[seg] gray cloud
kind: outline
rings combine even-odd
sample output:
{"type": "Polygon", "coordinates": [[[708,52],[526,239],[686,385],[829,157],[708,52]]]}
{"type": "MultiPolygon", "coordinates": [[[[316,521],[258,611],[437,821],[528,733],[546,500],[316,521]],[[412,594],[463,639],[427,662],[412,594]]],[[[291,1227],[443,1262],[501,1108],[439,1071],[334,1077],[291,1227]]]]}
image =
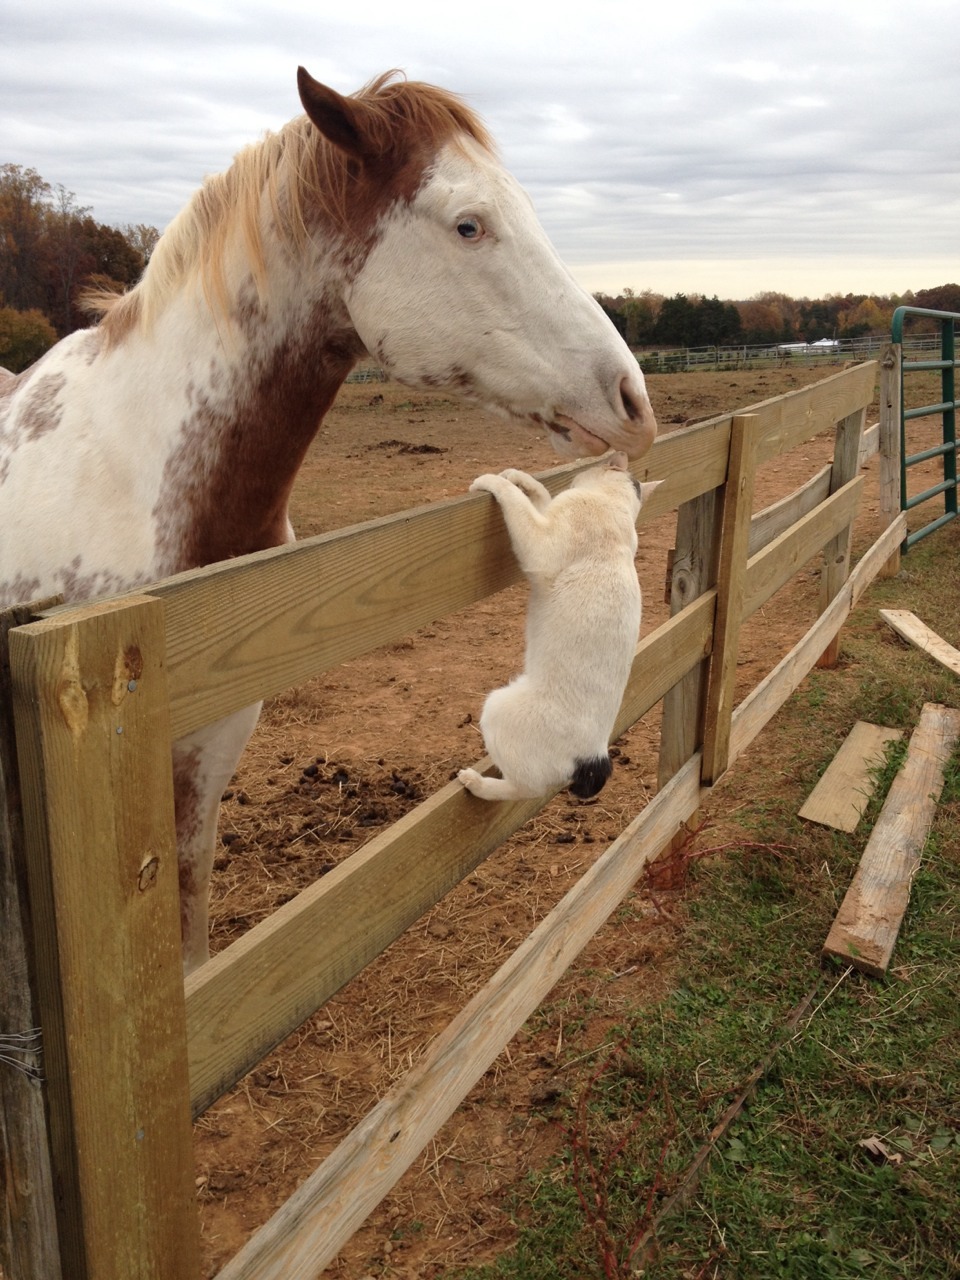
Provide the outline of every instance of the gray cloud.
{"type": "Polygon", "coordinates": [[[812,292],[923,287],[959,277],[960,178],[957,165],[955,53],[960,35],[960,8],[950,0],[929,0],[920,10],[886,0],[777,4],[690,1],[674,8],[606,0],[455,7],[430,0],[411,0],[403,9],[370,0],[348,19],[317,16],[292,3],[123,4],[92,0],[84,5],[52,3],[7,17],[0,52],[0,159],[36,168],[51,183],[64,185],[103,222],[166,224],[206,173],[223,168],[240,147],[298,112],[294,74],[298,62],[342,90],[352,90],[390,66],[460,91],[492,126],[506,163],[527,187],[552,238],[574,268],[590,263],[598,284],[602,264],[623,264],[622,285],[713,290],[710,263],[740,263],[741,297],[762,288],[785,288],[786,264],[795,263],[812,292]],[[927,270],[923,279],[904,278],[907,271],[927,270]]]}

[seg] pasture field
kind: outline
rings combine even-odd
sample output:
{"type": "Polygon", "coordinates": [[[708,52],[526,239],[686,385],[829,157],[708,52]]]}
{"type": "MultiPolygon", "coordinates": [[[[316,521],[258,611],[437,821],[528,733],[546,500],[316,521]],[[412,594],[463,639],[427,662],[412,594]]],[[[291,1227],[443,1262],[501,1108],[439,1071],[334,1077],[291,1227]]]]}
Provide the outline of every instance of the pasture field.
{"type": "MultiPolygon", "coordinates": [[[[909,728],[926,697],[955,703],[955,690],[876,621],[877,603],[914,609],[953,643],[960,641],[960,613],[936,594],[958,550],[954,524],[911,553],[900,579],[872,590],[843,634],[840,670],[813,675],[714,793],[706,825],[666,874],[639,886],[327,1274],[345,1277],[701,1275],[948,1275],[951,1270],[869,1270],[870,1259],[898,1256],[899,1238],[850,1237],[850,1197],[885,1221],[929,1207],[930,1225],[951,1207],[940,1172],[958,1182],[956,1133],[931,1082],[950,1083],[935,1027],[957,1036],[955,917],[945,896],[960,839],[957,786],[951,779],[939,822],[954,825],[917,883],[914,912],[924,911],[920,958],[911,959],[910,916],[889,982],[874,984],[829,972],[820,977],[822,1006],[789,1055],[812,1059],[801,1082],[786,1088],[782,1053],[760,1087],[774,1135],[794,1135],[809,1163],[763,1173],[757,1103],[720,1144],[709,1174],[747,1187],[756,1219],[712,1182],[659,1230],[660,1252],[614,1271],[580,1205],[572,1156],[581,1138],[613,1151],[641,1094],[649,1101],[600,1197],[618,1248],[648,1222],[725,1106],[774,1042],[793,1003],[818,980],[818,949],[862,847],[863,831],[840,840],[801,825],[794,813],[857,717],[909,728]],[[799,1231],[810,1259],[836,1258],[835,1270],[775,1270],[756,1250],[795,1253],[799,1231]],[[854,1144],[868,1120],[905,1158],[874,1167],[854,1144]],[[818,1190],[812,1169],[853,1172],[832,1201],[818,1190]],[[901,1086],[883,1085],[892,1065],[872,1056],[881,1047],[898,1056],[901,1086]],[[778,1088],[794,1111],[775,1111],[778,1088]],[[872,1114],[862,1098],[886,1100],[872,1114]]],[[[656,787],[657,718],[652,714],[617,741],[615,776],[594,802],[559,797],[205,1115],[196,1126],[197,1184],[203,1215],[206,1274],[212,1275],[326,1155],[646,802],[656,787]]],[[[230,941],[484,753],[476,722],[486,691],[512,676],[522,658],[525,591],[517,587],[270,701],[223,806],[212,910],[215,949],[230,941]]],[[[300,535],[320,532],[464,492],[475,474],[512,465],[538,472],[556,461],[545,439],[450,400],[385,383],[344,386],[302,470],[291,509],[300,535]]],[[[651,376],[648,386],[662,431],[748,405],[816,380],[833,369],[651,376]]],[[[742,690],[753,687],[816,617],[819,569],[815,563],[745,626],[738,674],[742,690]]],[[[644,526],[637,565],[644,591],[644,634],[665,617],[664,583],[673,519],[644,526]]],[[[757,507],[787,493],[831,457],[828,435],[760,472],[757,507]]],[[[879,533],[875,458],[856,532],[857,554],[879,533]]]]}

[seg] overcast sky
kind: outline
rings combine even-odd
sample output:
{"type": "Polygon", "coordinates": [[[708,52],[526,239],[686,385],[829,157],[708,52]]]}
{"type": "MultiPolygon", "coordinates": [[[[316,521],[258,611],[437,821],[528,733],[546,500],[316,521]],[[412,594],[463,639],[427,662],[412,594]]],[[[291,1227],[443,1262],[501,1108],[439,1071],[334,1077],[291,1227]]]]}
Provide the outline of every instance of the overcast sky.
{"type": "Polygon", "coordinates": [[[148,0],[48,0],[32,5],[4,0],[0,9],[0,162],[35,168],[47,182],[64,187],[102,223],[166,225],[206,174],[226,168],[237,149],[300,112],[294,76],[299,63],[344,93],[392,66],[462,94],[492,128],[506,164],[528,189],[551,239],[585,287],[617,294],[624,286],[743,299],[769,289],[810,297],[849,292],[899,293],[960,280],[960,3],[956,0],[683,0],[683,4],[638,0],[380,0],[153,3],[148,0]]]}

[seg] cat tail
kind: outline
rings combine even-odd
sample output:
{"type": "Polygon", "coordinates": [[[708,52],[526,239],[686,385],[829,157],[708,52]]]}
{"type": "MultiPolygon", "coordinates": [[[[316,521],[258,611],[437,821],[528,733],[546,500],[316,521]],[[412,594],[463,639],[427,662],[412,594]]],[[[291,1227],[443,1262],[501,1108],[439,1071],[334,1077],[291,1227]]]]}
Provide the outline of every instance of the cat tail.
{"type": "Polygon", "coordinates": [[[612,773],[613,767],[610,755],[575,762],[575,769],[569,789],[578,798],[587,799],[599,793],[612,773]]]}

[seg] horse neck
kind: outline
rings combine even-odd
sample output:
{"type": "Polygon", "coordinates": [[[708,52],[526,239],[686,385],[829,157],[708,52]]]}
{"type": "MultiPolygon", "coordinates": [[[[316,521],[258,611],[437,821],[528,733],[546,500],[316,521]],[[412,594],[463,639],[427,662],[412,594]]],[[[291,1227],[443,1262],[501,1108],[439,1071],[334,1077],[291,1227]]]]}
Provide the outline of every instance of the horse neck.
{"type": "Polygon", "coordinates": [[[179,335],[183,365],[189,372],[184,390],[186,405],[173,448],[165,466],[157,512],[158,567],[165,574],[281,544],[290,537],[287,508],[290,491],[305,454],[347,373],[363,350],[335,291],[328,288],[309,297],[298,279],[299,294],[293,292],[293,281],[273,280],[266,297],[260,300],[249,279],[233,293],[230,315],[214,324],[177,326],[176,307],[163,329],[179,335]]]}

